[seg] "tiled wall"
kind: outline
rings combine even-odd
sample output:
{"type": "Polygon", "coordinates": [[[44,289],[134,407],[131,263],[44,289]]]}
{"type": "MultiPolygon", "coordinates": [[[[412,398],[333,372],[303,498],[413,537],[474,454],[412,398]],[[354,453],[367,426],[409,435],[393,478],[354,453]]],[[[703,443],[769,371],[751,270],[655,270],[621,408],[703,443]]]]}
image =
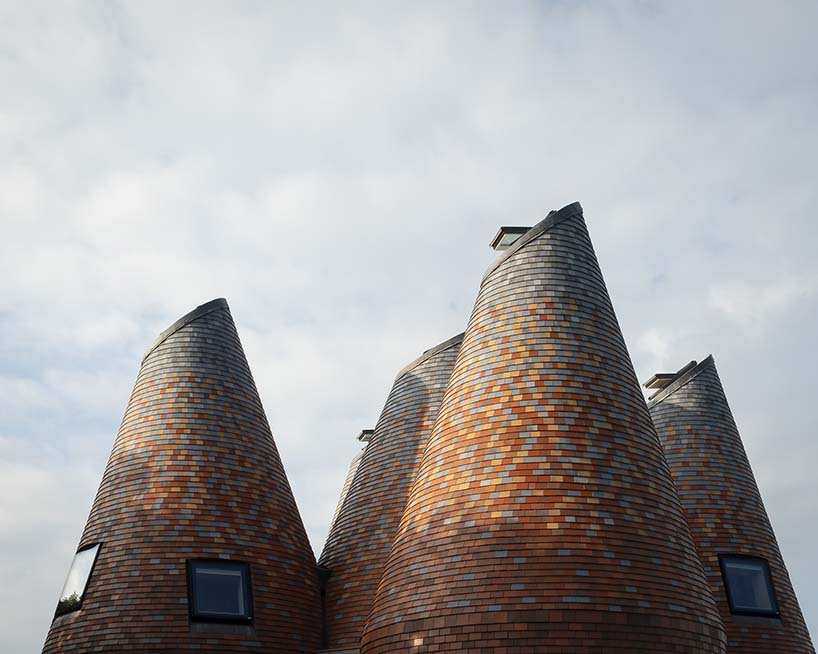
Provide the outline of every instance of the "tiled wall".
{"type": "Polygon", "coordinates": [[[332,533],[336,522],[341,511],[363,457],[365,449],[362,448],[353,458],[350,463],[339,497],[328,531],[328,535],[332,533]]]}

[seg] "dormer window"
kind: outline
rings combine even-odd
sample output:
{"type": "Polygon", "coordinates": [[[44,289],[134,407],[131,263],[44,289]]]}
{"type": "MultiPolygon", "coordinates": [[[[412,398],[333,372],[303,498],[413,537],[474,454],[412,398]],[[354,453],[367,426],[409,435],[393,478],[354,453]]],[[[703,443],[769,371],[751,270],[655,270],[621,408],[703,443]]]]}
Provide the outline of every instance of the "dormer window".
{"type": "Polygon", "coordinates": [[[779,614],[768,563],[763,559],[757,557],[742,555],[720,555],[719,559],[730,608],[733,614],[777,617],[779,614]]]}
{"type": "Polygon", "coordinates": [[[508,249],[523,235],[531,229],[531,227],[509,226],[502,226],[490,244],[491,248],[497,251],[503,251],[508,249]]]}

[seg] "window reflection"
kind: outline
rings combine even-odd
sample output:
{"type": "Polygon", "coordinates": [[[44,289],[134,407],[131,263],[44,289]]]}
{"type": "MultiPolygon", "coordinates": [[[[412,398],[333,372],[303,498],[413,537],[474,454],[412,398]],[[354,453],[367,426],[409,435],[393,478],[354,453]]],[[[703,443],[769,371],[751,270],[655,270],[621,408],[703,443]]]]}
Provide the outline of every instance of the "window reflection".
{"type": "Polygon", "coordinates": [[[95,544],[81,549],[76,553],[72,562],[63,588],[58,603],[55,617],[74,611],[80,608],[87,585],[100,548],[100,544],[95,544]]]}

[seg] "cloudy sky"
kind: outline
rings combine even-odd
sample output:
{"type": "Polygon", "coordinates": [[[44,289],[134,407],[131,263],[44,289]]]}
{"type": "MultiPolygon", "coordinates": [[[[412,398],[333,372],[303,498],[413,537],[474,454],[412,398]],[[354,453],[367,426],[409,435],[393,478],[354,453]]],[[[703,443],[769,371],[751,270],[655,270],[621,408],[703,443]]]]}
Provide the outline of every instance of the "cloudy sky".
{"type": "Polygon", "coordinates": [[[487,244],[500,224],[534,224],[550,210],[580,200],[639,378],[714,354],[807,620],[818,632],[818,572],[814,554],[818,531],[818,443],[809,409],[815,400],[818,291],[816,159],[818,155],[818,6],[813,2],[760,3],[532,2],[275,4],[268,2],[0,2],[0,588],[0,642],[13,654],[39,651],[145,350],[160,330],[194,307],[217,296],[228,298],[314,549],[320,550],[359,429],[374,426],[396,371],[422,351],[464,329],[483,271],[495,257],[487,244]]]}

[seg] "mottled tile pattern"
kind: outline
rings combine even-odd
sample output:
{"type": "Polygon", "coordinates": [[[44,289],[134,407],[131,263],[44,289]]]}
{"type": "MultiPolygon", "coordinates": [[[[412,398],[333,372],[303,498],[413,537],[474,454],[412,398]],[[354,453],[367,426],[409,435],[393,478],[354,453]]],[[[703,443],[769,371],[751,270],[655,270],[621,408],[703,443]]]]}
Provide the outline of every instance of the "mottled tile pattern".
{"type": "Polygon", "coordinates": [[[708,358],[661,393],[650,404],[650,412],[655,424],[703,566],[719,608],[728,639],[727,654],[815,654],[812,644],[747,457],[712,358],[708,358]],[[769,564],[782,619],[733,616],[730,611],[718,560],[719,553],[748,554],[766,559],[769,564]]]}
{"type": "Polygon", "coordinates": [[[399,374],[388,397],[371,439],[366,448],[346,498],[329,534],[319,563],[332,571],[326,590],[329,648],[357,647],[405,505],[409,489],[417,471],[420,458],[430,433],[462,339],[458,336],[431,350],[399,374]]]}
{"type": "Polygon", "coordinates": [[[366,448],[362,448],[353,458],[349,466],[341,491],[328,531],[328,535],[332,534],[337,520],[340,514],[359,467],[366,448]]]}
{"type": "Polygon", "coordinates": [[[493,267],[483,281],[453,373],[409,497],[362,641],[362,653],[455,652],[500,654],[709,653],[723,652],[724,633],[616,320],[578,204],[550,215],[493,267]]]}
{"type": "Polygon", "coordinates": [[[81,610],[57,619],[50,629],[43,652],[161,652],[278,653],[315,652],[319,644],[320,608],[314,558],[226,302],[217,300],[203,307],[208,310],[180,326],[149,353],[143,363],[80,544],[103,543],[81,610]],[[252,627],[193,626],[188,617],[185,559],[219,557],[250,563],[256,622],[252,627]]]}

